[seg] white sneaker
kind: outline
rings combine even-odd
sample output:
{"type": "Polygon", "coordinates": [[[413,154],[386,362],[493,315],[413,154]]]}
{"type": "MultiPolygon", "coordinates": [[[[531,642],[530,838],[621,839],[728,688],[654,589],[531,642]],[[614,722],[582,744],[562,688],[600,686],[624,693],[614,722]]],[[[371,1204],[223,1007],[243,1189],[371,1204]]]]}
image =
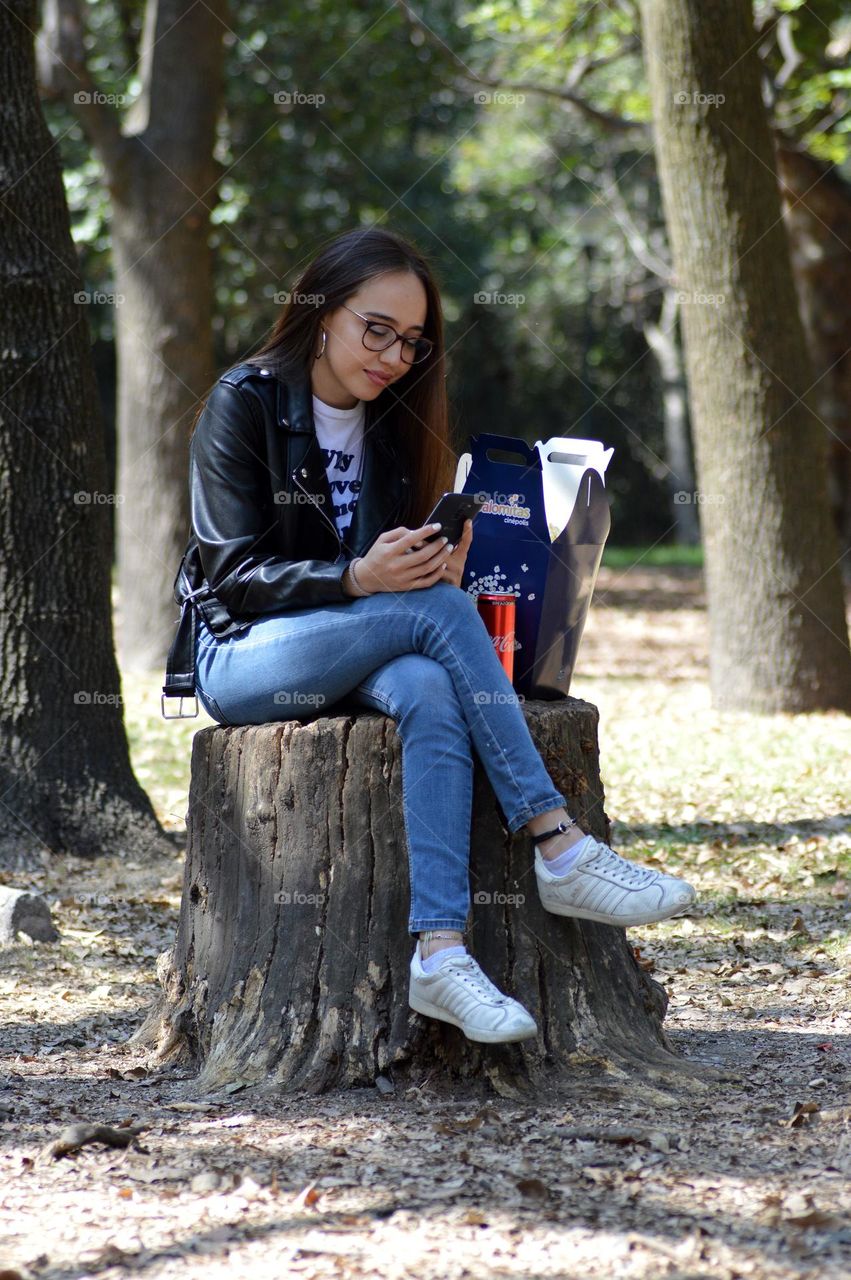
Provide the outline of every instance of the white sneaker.
{"type": "Polygon", "coordinates": [[[549,870],[549,865],[535,844],[535,870],[541,901],[547,910],[559,915],[581,918],[623,927],[657,922],[685,912],[695,902],[695,889],[685,881],[625,860],[602,841],[593,840],[589,848],[565,874],[559,877],[549,870]]]}
{"type": "Polygon", "coordinates": [[[491,1043],[514,1042],[537,1034],[537,1026],[533,1018],[517,1000],[504,994],[489,980],[471,955],[447,957],[432,973],[426,973],[421,965],[419,939],[410,966],[409,1005],[418,1013],[456,1025],[472,1041],[491,1043]]]}

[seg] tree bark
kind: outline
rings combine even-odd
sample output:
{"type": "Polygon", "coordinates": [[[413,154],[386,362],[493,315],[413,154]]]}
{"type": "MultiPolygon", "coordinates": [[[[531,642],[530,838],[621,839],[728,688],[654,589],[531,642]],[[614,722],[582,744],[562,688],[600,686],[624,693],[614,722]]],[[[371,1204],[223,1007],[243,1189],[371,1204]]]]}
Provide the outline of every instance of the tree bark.
{"type": "Polygon", "coordinates": [[[139,855],[157,843],[170,846],[132,772],[123,722],[119,675],[113,650],[110,591],[111,549],[105,459],[85,307],[76,302],[81,287],[56,149],[41,112],[36,86],[34,58],[35,4],[30,0],[16,0],[0,7],[0,258],[3,264],[0,324],[0,609],[3,621],[0,643],[0,865],[26,867],[45,849],[91,855],[118,847],[139,855]]]}
{"type": "Polygon", "coordinates": [[[790,239],[793,270],[816,381],[813,390],[819,414],[828,432],[830,503],[844,552],[851,550],[851,307],[851,187],[836,169],[780,138],[776,142],[784,215],[790,239]]]}
{"type": "Polygon", "coordinates": [[[748,0],[726,0],[711,6],[700,0],[643,0],[642,9],[660,178],[682,309],[710,618],[710,674],[714,705],[721,708],[798,711],[836,707],[851,710],[851,668],[836,534],[827,502],[825,430],[813,413],[809,388],[813,384],[791,271],[789,249],[782,220],[772,142],[760,94],[760,70],[748,0]]]}
{"type": "Polygon", "coordinates": [[[665,288],[661,314],[657,323],[644,325],[645,338],[657,362],[662,392],[665,459],[669,469],[667,482],[677,543],[693,546],[700,544],[700,527],[697,503],[694,499],[695,491],[688,416],[686,384],[677,332],[677,291],[670,286],[665,288]]]}
{"type": "MultiPolygon", "coordinates": [[[[313,1092],[374,1082],[381,1072],[401,1083],[436,1071],[439,1078],[479,1083],[505,1095],[561,1085],[573,1077],[577,1063],[590,1059],[655,1079],[684,1067],[660,1028],[667,1001],[664,991],[638,966],[623,930],[551,915],[539,904],[529,834],[508,835],[480,762],[475,761],[471,859],[472,950],[490,978],[523,1002],[538,1022],[539,1036],[520,1045],[476,1046],[455,1027],[415,1014],[408,1005],[409,964],[415,942],[407,930],[410,897],[401,789],[401,747],[392,718],[360,711],[313,721],[201,730],[194,739],[188,822],[189,842],[177,942],[159,966],[165,994],[136,1037],[144,1042],[158,1038],[161,1058],[189,1061],[201,1070],[195,1086],[202,1091],[238,1081],[313,1092]]],[[[583,827],[604,838],[608,831],[599,772],[596,707],[573,699],[525,702],[527,722],[550,775],[583,827]]]]}
{"type": "Polygon", "coordinates": [[[117,553],[120,602],[119,648],[125,667],[142,670],[162,667],[177,617],[171,589],[190,529],[187,479],[188,443],[197,403],[214,381],[212,257],[209,245],[210,214],[221,169],[213,156],[216,124],[223,100],[223,37],[227,0],[148,0],[140,58],[141,93],[123,120],[98,89],[85,62],[83,21],[77,0],[45,0],[45,42],[40,67],[44,91],[62,95],[77,114],[103,164],[112,201],[112,229],[116,303],[118,470],[117,553]]]}

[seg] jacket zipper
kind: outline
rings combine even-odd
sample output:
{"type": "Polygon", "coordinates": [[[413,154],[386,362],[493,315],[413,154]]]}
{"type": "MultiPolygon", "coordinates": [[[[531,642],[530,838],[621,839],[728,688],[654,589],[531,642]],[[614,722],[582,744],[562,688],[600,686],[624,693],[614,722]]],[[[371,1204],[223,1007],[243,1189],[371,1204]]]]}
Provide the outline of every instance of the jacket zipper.
{"type": "MultiPolygon", "coordinates": [[[[309,499],[319,513],[326,521],[332,529],[338,544],[338,554],[343,554],[343,546],[341,537],[335,523],[331,521],[323,509],[315,500],[314,495],[308,492],[301,483],[298,478],[298,473],[305,468],[296,468],[291,474],[291,478],[298,487],[309,499]]],[[[406,495],[403,493],[399,499],[390,519],[394,518],[404,503],[406,495]]]]}
{"type": "Polygon", "coordinates": [[[314,495],[308,492],[300,482],[298,478],[298,467],[292,474],[291,478],[303,493],[305,493],[320,515],[324,518],[331,528],[337,541],[339,550],[338,555],[343,553],[343,545],[337,528],[335,523],[331,521],[320,505],[315,500],[314,495]]]}

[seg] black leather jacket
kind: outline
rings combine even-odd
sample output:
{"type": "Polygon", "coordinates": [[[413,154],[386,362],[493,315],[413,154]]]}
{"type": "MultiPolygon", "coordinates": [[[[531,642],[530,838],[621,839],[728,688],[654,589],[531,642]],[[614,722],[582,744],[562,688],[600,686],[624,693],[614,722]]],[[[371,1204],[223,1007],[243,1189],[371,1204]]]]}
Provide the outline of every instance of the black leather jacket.
{"type": "Polygon", "coordinates": [[[220,638],[244,628],[265,612],[352,601],[340,582],[349,559],[365,553],[380,534],[409,521],[412,479],[402,452],[377,401],[367,401],[361,485],[345,544],[336,529],[329,486],[315,431],[310,376],[286,384],[270,372],[244,363],[224,374],[211,391],[190,443],[191,535],[174,583],[174,598],[181,607],[181,617],[168,661],[165,694],[191,694],[194,690],[194,604],[211,631],[220,638]]]}

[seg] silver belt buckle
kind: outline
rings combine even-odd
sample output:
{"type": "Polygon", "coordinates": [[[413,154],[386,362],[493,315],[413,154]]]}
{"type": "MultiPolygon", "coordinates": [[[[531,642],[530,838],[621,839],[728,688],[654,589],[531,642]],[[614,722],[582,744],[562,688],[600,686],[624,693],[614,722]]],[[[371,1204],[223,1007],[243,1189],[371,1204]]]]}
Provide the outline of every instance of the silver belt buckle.
{"type": "Polygon", "coordinates": [[[190,695],[186,695],[166,694],[164,691],[161,695],[161,713],[163,718],[167,719],[190,718],[196,718],[199,714],[199,706],[197,694],[191,695],[195,705],[195,710],[191,713],[184,713],[182,709],[184,700],[190,697],[190,695]],[[172,698],[177,698],[180,704],[180,708],[176,714],[167,714],[165,705],[167,697],[172,698]]]}

